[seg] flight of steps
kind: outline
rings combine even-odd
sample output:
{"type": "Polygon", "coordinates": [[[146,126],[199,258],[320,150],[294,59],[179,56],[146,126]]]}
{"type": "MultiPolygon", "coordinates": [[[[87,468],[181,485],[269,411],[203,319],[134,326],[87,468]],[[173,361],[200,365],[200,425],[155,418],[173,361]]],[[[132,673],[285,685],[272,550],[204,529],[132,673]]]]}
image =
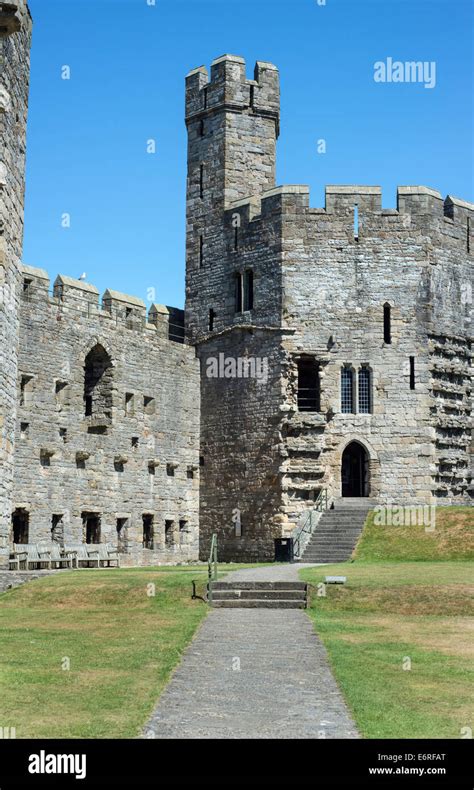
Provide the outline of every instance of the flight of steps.
{"type": "Polygon", "coordinates": [[[217,582],[212,582],[212,606],[216,608],[302,608],[307,608],[307,584],[299,581],[277,582],[250,581],[244,582],[217,582]]]}
{"type": "Polygon", "coordinates": [[[369,510],[373,508],[376,503],[374,499],[364,498],[351,498],[345,497],[334,500],[334,508],[324,511],[299,561],[311,563],[332,563],[345,561],[351,558],[352,553],[363,528],[369,510]]]}

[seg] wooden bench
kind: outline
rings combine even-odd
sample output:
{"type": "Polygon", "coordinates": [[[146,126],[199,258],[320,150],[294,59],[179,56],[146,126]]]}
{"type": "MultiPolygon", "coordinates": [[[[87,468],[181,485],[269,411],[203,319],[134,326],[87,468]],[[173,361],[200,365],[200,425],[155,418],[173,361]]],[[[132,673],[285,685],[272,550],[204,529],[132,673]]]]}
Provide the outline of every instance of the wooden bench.
{"type": "Polygon", "coordinates": [[[116,548],[109,544],[98,544],[99,552],[99,557],[100,561],[104,563],[104,568],[106,562],[108,567],[111,567],[111,563],[114,562],[116,563],[116,567],[120,567],[120,556],[116,548]]]}

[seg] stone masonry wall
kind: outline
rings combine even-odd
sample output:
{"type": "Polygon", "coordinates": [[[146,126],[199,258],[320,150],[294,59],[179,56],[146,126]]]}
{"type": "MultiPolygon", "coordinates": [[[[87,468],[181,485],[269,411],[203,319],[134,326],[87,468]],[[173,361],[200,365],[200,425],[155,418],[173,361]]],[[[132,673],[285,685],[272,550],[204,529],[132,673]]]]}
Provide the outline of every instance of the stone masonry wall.
{"type": "Polygon", "coordinates": [[[338,186],[327,188],[325,209],[312,209],[307,186],[275,186],[274,140],[278,132],[278,71],[268,63],[264,76],[273,79],[266,106],[254,111],[242,59],[229,56],[219,59],[221,89],[210,113],[209,95],[215,95],[217,76],[200,68],[187,77],[187,112],[189,165],[187,223],[187,332],[201,359],[203,490],[201,502],[201,546],[207,546],[213,531],[219,534],[226,551],[235,558],[271,557],[274,537],[289,534],[323,487],[333,497],[341,495],[341,462],[344,448],[353,440],[363,446],[367,459],[369,496],[393,503],[471,502],[473,489],[469,455],[472,321],[472,241],[473,205],[423,187],[399,187],[397,210],[383,210],[380,187],[338,186]],[[206,380],[205,364],[220,354],[237,360],[254,356],[266,358],[271,373],[267,387],[226,378],[206,380]],[[369,369],[371,402],[370,413],[360,413],[356,396],[353,413],[341,413],[341,368],[352,368],[356,393],[359,369],[369,369]],[[319,369],[320,404],[317,412],[298,411],[298,359],[314,359],[319,369]],[[253,307],[248,310],[236,311],[235,282],[237,273],[253,271],[253,307]],[[243,501],[242,536],[231,538],[230,515],[239,505],[243,501]],[[204,183],[199,184],[199,165],[211,151],[213,166],[204,183]],[[390,307],[390,343],[384,339],[384,304],[390,307]]]}
{"type": "MultiPolygon", "coordinates": [[[[23,266],[18,395],[17,447],[15,455],[15,482],[13,508],[29,513],[29,543],[56,538],[60,543],[75,544],[86,542],[85,512],[100,516],[100,541],[120,546],[123,564],[150,564],[194,560],[198,557],[199,457],[199,366],[193,349],[169,338],[179,335],[180,326],[170,325],[169,311],[161,306],[152,306],[147,320],[145,306],[140,300],[107,290],[99,307],[97,290],[91,285],[64,277],[57,278],[52,296],[48,295],[49,279],[44,271],[23,266]],[[97,348],[109,367],[92,392],[92,415],[85,415],[85,366],[90,351],[97,348]],[[150,548],[144,547],[143,515],[153,518],[150,548]]],[[[91,368],[96,377],[100,365],[91,368]]]]}
{"type": "MultiPolygon", "coordinates": [[[[350,439],[359,439],[369,452],[372,478],[371,494],[391,502],[430,502],[436,491],[435,476],[436,452],[428,332],[434,326],[463,337],[465,349],[469,346],[471,303],[461,297],[465,288],[468,292],[471,276],[465,222],[460,222],[454,234],[451,219],[444,214],[441,195],[425,188],[399,188],[399,211],[383,211],[379,188],[327,187],[326,210],[310,210],[304,189],[293,201],[293,212],[285,205],[288,221],[284,222],[284,324],[296,328],[287,347],[289,354],[309,352],[322,362],[321,409],[328,421],[325,432],[307,437],[319,449],[325,471],[319,482],[335,495],[340,495],[341,451],[350,439]],[[342,365],[349,364],[356,370],[366,363],[371,369],[373,403],[372,414],[342,414],[340,404],[340,377],[342,365]],[[392,343],[383,343],[383,304],[391,306],[392,343]],[[410,390],[410,355],[415,359],[415,388],[410,390]],[[357,240],[354,233],[354,205],[359,207],[359,227],[357,240]],[[451,242],[444,237],[445,226],[449,226],[451,242]]],[[[464,473],[462,484],[444,492],[447,501],[468,500],[469,466],[465,450],[458,448],[464,473]]],[[[464,415],[464,432],[470,431],[468,409],[464,415]]]]}
{"type": "Polygon", "coordinates": [[[233,561],[236,557],[248,561],[274,560],[274,539],[281,536],[280,504],[282,495],[281,486],[279,442],[280,406],[282,401],[281,380],[282,353],[280,332],[241,326],[198,345],[198,353],[201,363],[201,401],[205,409],[201,427],[201,557],[208,557],[211,534],[218,534],[219,558],[233,561]],[[241,376],[233,375],[232,360],[249,363],[265,360],[265,369],[255,368],[257,375],[246,375],[247,368],[241,367],[241,376]],[[221,368],[216,377],[212,374],[217,364],[221,368]]]}
{"type": "Polygon", "coordinates": [[[29,64],[32,22],[26,4],[21,0],[15,3],[0,3],[0,568],[8,566],[8,533],[10,520],[13,479],[13,466],[16,408],[17,358],[18,351],[18,299],[19,265],[22,253],[26,135],[26,127],[28,104],[29,64]]]}

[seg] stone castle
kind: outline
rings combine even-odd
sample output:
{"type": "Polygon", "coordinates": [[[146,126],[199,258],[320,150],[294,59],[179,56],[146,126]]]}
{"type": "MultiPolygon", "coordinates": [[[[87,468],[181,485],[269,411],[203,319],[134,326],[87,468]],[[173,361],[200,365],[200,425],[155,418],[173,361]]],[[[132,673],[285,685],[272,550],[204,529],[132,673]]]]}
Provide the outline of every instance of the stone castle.
{"type": "Polygon", "coordinates": [[[186,311],[153,304],[148,312],[142,300],[107,289],[102,298],[91,284],[59,275],[51,288],[47,272],[22,264],[23,208],[31,21],[25,1],[0,3],[1,69],[0,255],[1,319],[0,423],[2,436],[0,478],[0,567],[6,567],[13,542],[117,543],[125,565],[184,561],[207,557],[212,533],[217,533],[221,559],[273,560],[275,538],[290,536],[324,490],[329,499],[362,497],[392,504],[472,504],[470,405],[471,388],[473,204],[421,186],[398,187],[398,209],[383,209],[379,186],[327,186],[325,208],[311,208],[307,186],[275,186],[276,144],[279,133],[279,74],[274,64],[257,62],[253,81],[246,78],[244,59],[228,54],[213,61],[210,77],[203,66],[186,77],[186,121],[188,132],[186,311]]]}

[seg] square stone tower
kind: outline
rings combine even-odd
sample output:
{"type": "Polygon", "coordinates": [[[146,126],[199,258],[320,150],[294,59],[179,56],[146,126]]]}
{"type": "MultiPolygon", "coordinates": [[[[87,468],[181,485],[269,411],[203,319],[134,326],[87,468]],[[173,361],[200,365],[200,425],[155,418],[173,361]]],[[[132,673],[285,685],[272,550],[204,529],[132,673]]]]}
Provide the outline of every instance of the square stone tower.
{"type": "Polygon", "coordinates": [[[201,554],[206,556],[211,534],[217,532],[222,559],[273,559],[275,538],[290,535],[323,490],[331,498],[360,496],[396,505],[472,503],[470,403],[471,386],[473,205],[423,186],[399,186],[397,210],[383,208],[380,186],[327,186],[325,208],[311,208],[307,186],[275,186],[275,144],[279,130],[279,88],[277,68],[269,63],[257,63],[254,80],[246,79],[244,60],[227,54],[213,62],[210,80],[204,66],[189,73],[186,84],[186,117],[188,139],[186,321],[188,342],[194,344],[201,363],[201,554]]]}
{"type": "Polygon", "coordinates": [[[24,0],[14,2],[0,2],[0,47],[1,51],[0,70],[0,184],[0,434],[1,438],[0,455],[0,568],[8,567],[14,444],[17,396],[18,333],[18,292],[20,281],[20,264],[22,252],[25,175],[26,129],[28,102],[30,48],[32,25],[29,10],[24,0]]]}

